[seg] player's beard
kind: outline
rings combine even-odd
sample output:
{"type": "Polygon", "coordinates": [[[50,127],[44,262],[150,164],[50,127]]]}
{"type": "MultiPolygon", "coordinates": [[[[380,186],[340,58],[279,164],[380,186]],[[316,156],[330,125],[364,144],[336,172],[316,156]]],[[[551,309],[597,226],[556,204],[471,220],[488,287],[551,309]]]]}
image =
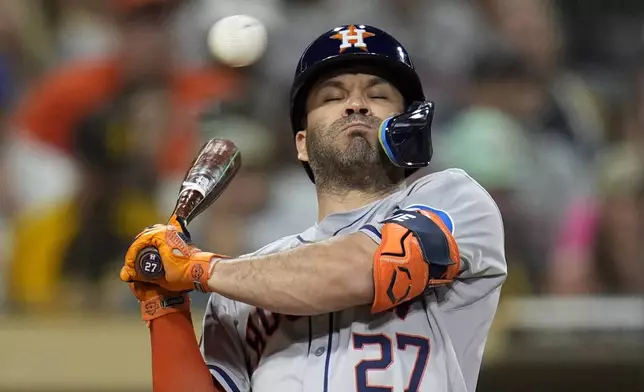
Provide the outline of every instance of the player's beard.
{"type": "Polygon", "coordinates": [[[367,124],[376,132],[382,120],[377,117],[358,114],[337,120],[328,126],[314,127],[308,131],[306,141],[310,167],[314,175],[316,187],[324,193],[341,194],[351,190],[356,190],[368,193],[385,193],[399,185],[404,179],[404,171],[394,166],[387,157],[379,144],[374,145],[361,134],[351,135],[348,145],[340,145],[337,140],[344,137],[342,129],[351,123],[360,121],[367,124]]]}

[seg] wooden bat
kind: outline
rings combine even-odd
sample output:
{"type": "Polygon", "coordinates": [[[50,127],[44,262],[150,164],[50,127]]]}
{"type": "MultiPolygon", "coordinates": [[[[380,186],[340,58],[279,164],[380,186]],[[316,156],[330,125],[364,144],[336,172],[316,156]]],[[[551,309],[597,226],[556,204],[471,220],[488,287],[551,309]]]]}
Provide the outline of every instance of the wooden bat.
{"type": "MultiPolygon", "coordinates": [[[[222,194],[241,166],[241,155],[234,143],[228,140],[218,139],[212,139],[204,145],[188,170],[180,187],[176,205],[168,223],[180,229],[183,234],[187,233],[187,224],[209,207],[222,194]]],[[[165,274],[158,250],[152,246],[139,251],[134,268],[138,275],[153,279],[165,274]]]]}

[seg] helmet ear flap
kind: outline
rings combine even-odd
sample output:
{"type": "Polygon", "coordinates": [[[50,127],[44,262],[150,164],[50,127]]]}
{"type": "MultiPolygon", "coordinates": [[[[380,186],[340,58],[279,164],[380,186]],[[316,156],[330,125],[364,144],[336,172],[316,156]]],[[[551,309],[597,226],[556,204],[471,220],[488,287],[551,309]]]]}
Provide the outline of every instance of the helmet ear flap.
{"type": "Polygon", "coordinates": [[[408,169],[416,169],[428,166],[433,154],[433,148],[431,138],[431,128],[434,112],[434,103],[430,101],[421,102],[417,100],[411,104],[406,112],[391,117],[383,121],[380,126],[378,135],[381,146],[392,163],[396,166],[408,169]]]}

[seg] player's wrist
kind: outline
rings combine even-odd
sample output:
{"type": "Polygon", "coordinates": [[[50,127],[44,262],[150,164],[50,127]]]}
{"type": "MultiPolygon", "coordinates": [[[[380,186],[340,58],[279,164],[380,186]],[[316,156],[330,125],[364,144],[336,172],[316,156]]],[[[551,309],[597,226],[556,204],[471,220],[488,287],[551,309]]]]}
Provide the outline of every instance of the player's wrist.
{"type": "Polygon", "coordinates": [[[181,312],[190,313],[190,297],[186,294],[178,294],[174,295],[157,295],[147,300],[139,300],[142,318],[148,325],[150,321],[169,314],[181,312]]]}

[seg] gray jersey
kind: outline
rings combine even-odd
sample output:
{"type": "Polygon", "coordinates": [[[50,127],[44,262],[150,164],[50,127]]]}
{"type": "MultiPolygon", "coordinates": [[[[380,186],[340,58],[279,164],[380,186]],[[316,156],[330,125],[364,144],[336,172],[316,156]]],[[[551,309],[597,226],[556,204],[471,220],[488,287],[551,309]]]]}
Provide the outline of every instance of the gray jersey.
{"type": "Polygon", "coordinates": [[[214,294],[210,298],[204,320],[201,347],[205,361],[213,376],[228,392],[245,391],[319,392],[342,391],[440,391],[471,392],[475,389],[487,334],[498,304],[501,286],[506,276],[503,224],[497,206],[487,192],[462,170],[451,169],[423,177],[401,191],[356,210],[333,214],[298,235],[283,238],[257,251],[254,255],[274,253],[337,236],[362,231],[378,243],[383,220],[401,209],[427,209],[436,213],[451,231],[457,242],[462,260],[461,271],[452,285],[435,289],[415,299],[382,313],[372,314],[368,305],[311,317],[299,317],[276,314],[214,294]]]}

